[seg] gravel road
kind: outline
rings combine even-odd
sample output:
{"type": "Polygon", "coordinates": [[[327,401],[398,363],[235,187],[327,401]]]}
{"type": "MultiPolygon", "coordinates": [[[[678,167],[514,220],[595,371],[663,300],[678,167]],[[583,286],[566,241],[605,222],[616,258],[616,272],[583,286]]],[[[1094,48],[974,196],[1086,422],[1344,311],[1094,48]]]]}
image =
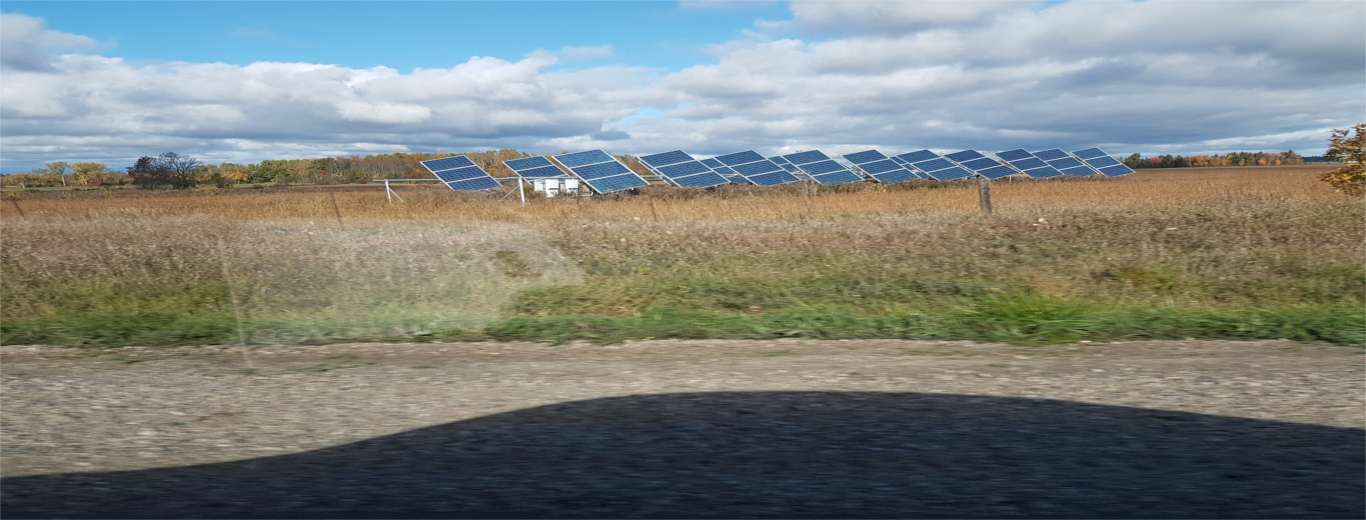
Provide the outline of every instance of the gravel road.
{"type": "Polygon", "coordinates": [[[618,345],[495,343],[146,348],[91,351],[19,346],[0,347],[3,400],[0,470],[4,518],[130,518],[809,517],[1361,518],[1366,515],[1366,414],[1363,349],[1289,342],[1167,341],[1033,347],[929,341],[714,341],[656,340],[618,345]]]}

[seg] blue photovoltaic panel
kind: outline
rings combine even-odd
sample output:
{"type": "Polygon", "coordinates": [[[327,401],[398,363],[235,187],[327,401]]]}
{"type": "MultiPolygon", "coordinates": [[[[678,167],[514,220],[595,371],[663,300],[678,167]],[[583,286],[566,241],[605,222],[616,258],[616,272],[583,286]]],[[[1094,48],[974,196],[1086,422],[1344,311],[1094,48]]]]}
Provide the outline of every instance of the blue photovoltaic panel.
{"type": "Polygon", "coordinates": [[[1027,150],[1021,149],[1015,149],[996,153],[997,157],[1008,162],[1021,159],[1033,157],[1027,150]]]}
{"type": "Polygon", "coordinates": [[[751,150],[716,157],[716,159],[744,177],[750,183],[767,186],[795,182],[800,180],[776,163],[751,150]]]}
{"type": "Polygon", "coordinates": [[[537,156],[506,161],[502,163],[510,169],[520,177],[525,178],[541,178],[566,177],[567,174],[545,157],[537,156]]]}
{"type": "Polygon", "coordinates": [[[909,164],[906,160],[901,158],[897,156],[893,156],[889,158],[899,164],[909,164]]]}
{"type": "Polygon", "coordinates": [[[555,159],[565,166],[598,193],[605,193],[649,185],[646,181],[623,164],[602,150],[592,150],[555,156],[555,159]]]}
{"type": "Polygon", "coordinates": [[[765,159],[763,156],[751,150],[718,156],[715,158],[727,166],[733,167],[737,165],[761,161],[765,159]]]}
{"type": "Polygon", "coordinates": [[[989,159],[978,151],[970,149],[946,154],[942,156],[957,163],[962,164],[968,161],[982,159],[989,159]]]}
{"type": "Polygon", "coordinates": [[[1106,176],[1118,176],[1133,173],[1135,172],[1127,166],[1111,157],[1099,148],[1091,148],[1072,152],[1072,154],[1083,161],[1089,166],[1099,171],[1106,176]]]}
{"type": "Polygon", "coordinates": [[[500,183],[472,161],[467,156],[456,156],[420,162],[420,163],[453,190],[461,191],[482,190],[500,187],[500,183]]]}
{"type": "Polygon", "coordinates": [[[848,154],[844,154],[843,157],[856,165],[859,165],[862,169],[862,164],[888,159],[885,155],[876,150],[869,150],[848,154]]]}
{"type": "Polygon", "coordinates": [[[768,158],[777,164],[781,165],[788,164],[792,164],[782,156],[774,156],[768,158]]]}
{"type": "Polygon", "coordinates": [[[928,150],[921,150],[919,151],[906,153],[895,156],[902,159],[906,162],[912,164],[923,161],[938,158],[940,155],[928,150]]]}
{"type": "Polygon", "coordinates": [[[627,166],[615,161],[610,162],[574,167],[570,170],[584,180],[589,180],[608,177],[628,173],[634,173],[627,166]]]}
{"type": "Polygon", "coordinates": [[[456,156],[424,161],[421,163],[430,171],[434,173],[440,171],[464,167],[477,166],[467,156],[456,156]]]}
{"type": "Polygon", "coordinates": [[[787,162],[779,163],[778,165],[785,170],[791,173],[796,173],[800,170],[798,167],[787,162]]]}
{"type": "Polygon", "coordinates": [[[813,150],[811,151],[802,152],[781,156],[785,159],[796,165],[801,165],[829,159],[824,153],[817,150],[813,150]]]}
{"type": "Polygon", "coordinates": [[[681,150],[667,152],[643,156],[638,159],[652,168],[689,161],[694,161],[693,157],[681,150]]]}
{"type": "Polygon", "coordinates": [[[1108,155],[1099,148],[1090,148],[1072,152],[1072,155],[1084,160],[1104,157],[1108,155]]]}
{"type": "Polygon", "coordinates": [[[1035,156],[1045,161],[1049,167],[1050,166],[1066,175],[1073,176],[1090,176],[1099,173],[1079,160],[1069,155],[1060,149],[1051,149],[1047,150],[1032,152],[1035,156]]]}
{"type": "Polygon", "coordinates": [[[538,167],[554,166],[547,158],[540,156],[504,161],[503,164],[513,171],[526,170],[538,167]]]}
{"type": "Polygon", "coordinates": [[[461,191],[473,191],[497,188],[501,186],[499,182],[491,177],[484,177],[482,178],[476,178],[462,181],[446,183],[451,189],[461,191]]]}
{"type": "Polygon", "coordinates": [[[856,165],[865,172],[871,175],[877,175],[905,169],[898,164],[888,159],[884,159],[876,161],[859,164],[856,165]]]}
{"type": "Polygon", "coordinates": [[[453,182],[466,180],[483,177],[488,177],[490,176],[477,166],[469,166],[465,167],[440,171],[434,173],[438,178],[445,182],[453,182]]]}
{"type": "Polygon", "coordinates": [[[647,186],[647,182],[634,173],[626,174],[583,181],[599,193],[605,193],[647,186]]]}
{"type": "Polygon", "coordinates": [[[1055,148],[1041,151],[1037,151],[1031,152],[1034,156],[1045,161],[1052,161],[1058,159],[1071,157],[1068,154],[1060,149],[1055,148]]]}
{"type": "Polygon", "coordinates": [[[555,159],[565,166],[571,168],[588,165],[616,161],[608,154],[600,149],[581,152],[571,153],[555,156],[555,159]]]}
{"type": "Polygon", "coordinates": [[[1014,168],[1000,164],[1000,162],[989,158],[976,150],[966,150],[947,154],[944,157],[952,160],[964,168],[978,175],[992,179],[1008,176],[1019,172],[1014,168]]]}
{"type": "Polygon", "coordinates": [[[671,178],[689,176],[713,171],[698,161],[687,161],[654,168],[660,173],[671,178]]]}
{"type": "Polygon", "coordinates": [[[938,180],[952,180],[973,177],[974,173],[965,169],[929,150],[921,150],[898,155],[903,159],[910,162],[912,166],[929,177],[938,180]]]}
{"type": "Polygon", "coordinates": [[[648,168],[660,175],[667,181],[676,185],[690,187],[707,187],[725,184],[732,182],[716,172],[709,166],[700,161],[695,160],[692,156],[681,150],[674,151],[640,157],[640,161],[648,168]]]}
{"type": "Polygon", "coordinates": [[[744,184],[750,183],[741,176],[715,158],[711,158],[700,161],[733,183],[744,184]]]}
{"type": "Polygon", "coordinates": [[[1062,175],[1062,173],[1036,157],[1031,153],[1023,149],[1017,149],[1015,150],[1005,151],[996,153],[996,156],[1010,164],[1014,168],[1020,170],[1031,178],[1046,178],[1062,175]]]}
{"type": "Polygon", "coordinates": [[[832,160],[825,154],[817,150],[801,152],[782,156],[794,165],[809,175],[817,182],[825,184],[856,182],[863,180],[861,176],[850,171],[838,163],[832,160]]]}
{"type": "Polygon", "coordinates": [[[714,158],[710,158],[706,159],[702,159],[700,162],[709,167],[715,169],[719,167],[724,167],[724,165],[718,160],[714,158]]]}

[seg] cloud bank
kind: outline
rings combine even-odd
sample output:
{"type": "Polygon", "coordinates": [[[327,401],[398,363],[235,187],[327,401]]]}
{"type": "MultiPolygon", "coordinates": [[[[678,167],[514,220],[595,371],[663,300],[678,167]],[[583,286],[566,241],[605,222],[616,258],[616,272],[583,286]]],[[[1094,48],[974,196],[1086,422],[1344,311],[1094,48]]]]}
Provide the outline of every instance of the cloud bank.
{"type": "Polygon", "coordinates": [[[3,14],[4,75],[0,97],[0,156],[8,173],[53,160],[101,160],[117,167],[137,156],[173,150],[213,162],[407,151],[464,151],[509,147],[547,153],[602,147],[616,153],[644,154],[681,148],[704,156],[752,148],[768,153],[818,148],[838,153],[873,147],[891,151],[1103,146],[1113,153],[1195,153],[1249,150],[1320,152],[1329,130],[1366,121],[1366,50],[1359,44],[1366,5],[1360,2],[1154,2],[1076,2],[1050,5],[1008,2],[793,2],[789,20],[761,21],[744,37],[710,47],[714,62],[672,72],[618,65],[569,70],[560,60],[612,57],[611,45],[569,47],[512,61],[476,56],[452,67],[402,72],[384,67],[357,69],[311,63],[131,63],[116,57],[59,51],[94,47],[91,38],[48,30],[40,18],[3,14]]]}

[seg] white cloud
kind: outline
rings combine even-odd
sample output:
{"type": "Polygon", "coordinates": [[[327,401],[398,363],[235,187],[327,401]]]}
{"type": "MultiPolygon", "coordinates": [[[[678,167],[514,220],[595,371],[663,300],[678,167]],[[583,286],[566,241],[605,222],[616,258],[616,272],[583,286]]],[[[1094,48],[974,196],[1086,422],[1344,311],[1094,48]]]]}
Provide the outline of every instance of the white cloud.
{"type": "MultiPolygon", "coordinates": [[[[1358,42],[1366,3],[1316,2],[1312,11],[1299,2],[1074,2],[1055,5],[815,2],[793,3],[793,19],[708,48],[716,61],[669,73],[624,65],[567,71],[557,67],[561,58],[605,56],[612,47],[569,47],[512,61],[476,56],[454,67],[402,73],[389,67],[354,69],[332,65],[264,62],[245,65],[182,63],[133,64],[115,57],[41,54],[48,69],[10,69],[0,84],[0,149],[8,171],[61,159],[123,161],[172,149],[212,162],[396,151],[452,151],[512,147],[540,153],[602,147],[618,153],[645,154],[677,148],[706,156],[754,148],[766,154],[812,148],[841,153],[872,147],[895,151],[923,148],[996,150],[1100,145],[1115,153],[1273,149],[1323,150],[1327,128],[1343,128],[1366,120],[1363,78],[1366,52],[1358,42]]],[[[46,41],[41,19],[13,18],[30,41],[46,41]]],[[[87,42],[73,34],[52,41],[87,42]]]]}
{"type": "Polygon", "coordinates": [[[43,19],[20,14],[0,13],[0,65],[7,69],[31,71],[50,71],[51,51],[96,47],[96,42],[92,38],[47,29],[43,19]]]}

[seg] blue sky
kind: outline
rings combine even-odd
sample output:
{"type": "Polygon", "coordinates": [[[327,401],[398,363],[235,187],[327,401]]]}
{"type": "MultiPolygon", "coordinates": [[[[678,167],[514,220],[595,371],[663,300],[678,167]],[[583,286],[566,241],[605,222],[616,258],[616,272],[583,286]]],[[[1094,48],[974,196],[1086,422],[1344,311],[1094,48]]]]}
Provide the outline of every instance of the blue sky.
{"type": "Polygon", "coordinates": [[[968,1],[912,2],[5,2],[0,9],[0,172],[26,171],[49,161],[100,161],[120,169],[139,156],[174,150],[212,163],[396,152],[456,152],[508,147],[543,154],[603,147],[612,153],[645,154],[681,148],[703,157],[753,148],[768,155],[815,148],[838,154],[875,147],[882,151],[1102,147],[1116,155],[1288,150],[1321,154],[1329,131],[1366,121],[1366,50],[1360,43],[1366,5],[1356,1],[1148,1],[1060,2],[968,1]]]}
{"type": "Polygon", "coordinates": [[[130,60],[164,60],[194,62],[221,62],[244,65],[259,61],[302,62],[340,65],[353,68],[384,66],[407,72],[417,68],[450,68],[478,55],[514,61],[536,50],[612,45],[614,56],[574,59],[564,66],[580,67],[613,63],[678,70],[708,59],[704,46],[737,38],[761,17],[787,18],[787,8],[776,2],[741,3],[691,8],[672,2],[248,2],[42,2],[5,1],[3,11],[45,18],[57,30],[87,36],[108,46],[101,51],[130,60]]]}

